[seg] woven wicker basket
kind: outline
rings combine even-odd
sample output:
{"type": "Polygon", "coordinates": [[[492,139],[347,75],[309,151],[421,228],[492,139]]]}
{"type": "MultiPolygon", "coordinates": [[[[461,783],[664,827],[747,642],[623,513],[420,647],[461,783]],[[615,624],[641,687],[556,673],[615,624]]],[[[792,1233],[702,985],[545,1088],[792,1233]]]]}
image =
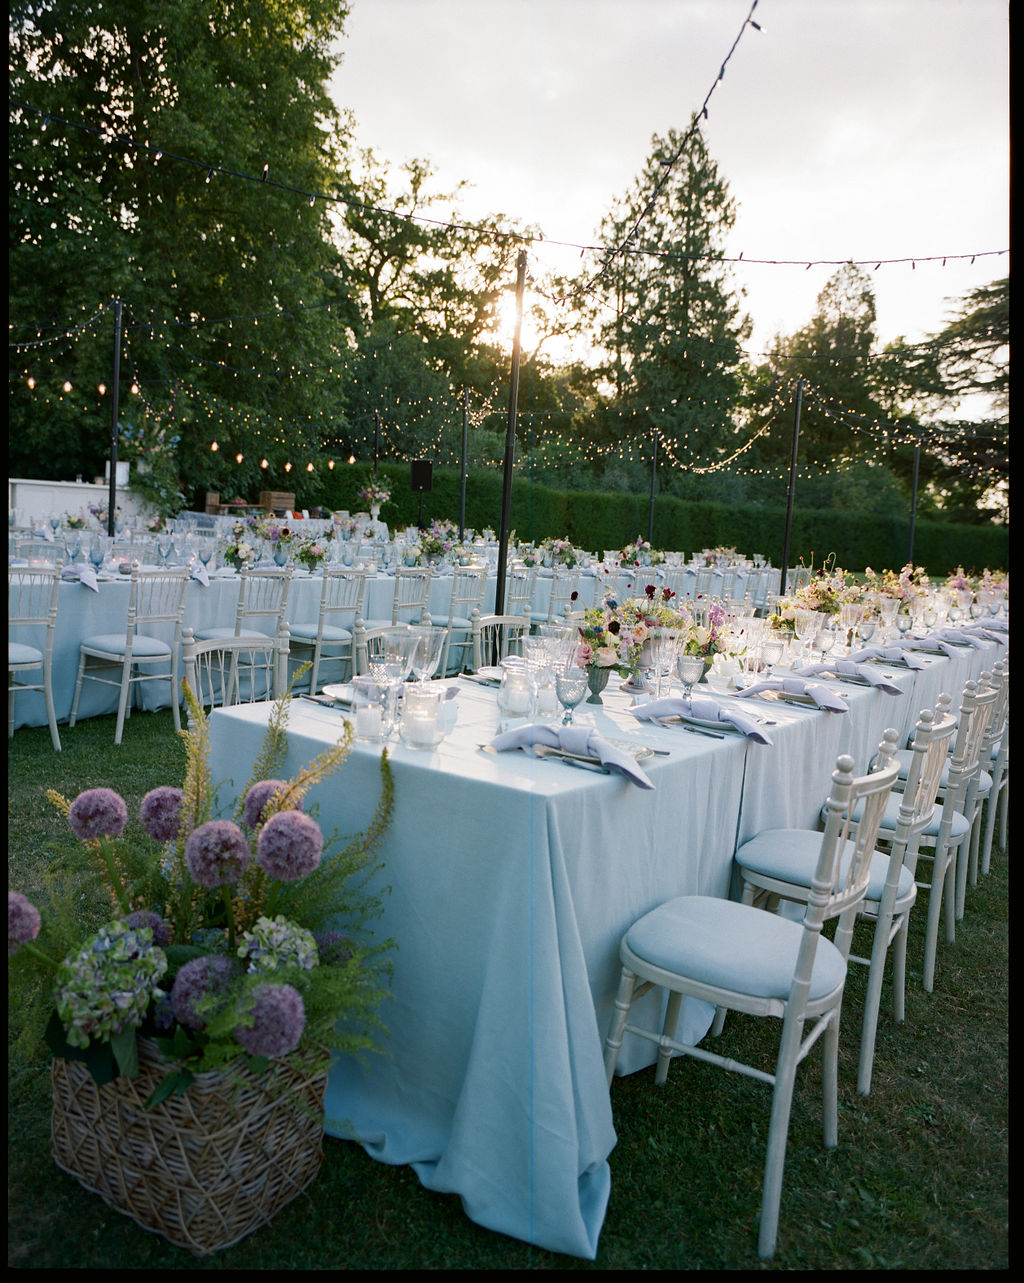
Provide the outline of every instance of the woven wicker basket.
{"type": "Polygon", "coordinates": [[[299,1069],[282,1062],[258,1078],[240,1066],[199,1074],[186,1092],[148,1110],[144,1103],[168,1071],[152,1044],[140,1039],[140,1075],[134,1079],[123,1078],[99,1088],[82,1063],[54,1059],[52,1070],[52,1152],[56,1164],[137,1224],[202,1257],[229,1247],[268,1221],[315,1178],[323,1155],[323,1098],[327,1080],[326,1057],[299,1069]]]}

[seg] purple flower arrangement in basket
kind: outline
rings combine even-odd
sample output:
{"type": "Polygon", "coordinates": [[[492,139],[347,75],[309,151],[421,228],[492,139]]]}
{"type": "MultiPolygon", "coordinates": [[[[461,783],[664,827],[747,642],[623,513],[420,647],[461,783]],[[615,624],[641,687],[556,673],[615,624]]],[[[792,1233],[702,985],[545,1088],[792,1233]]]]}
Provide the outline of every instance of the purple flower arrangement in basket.
{"type": "MultiPolygon", "coordinates": [[[[30,1046],[43,1039],[64,1060],[84,1060],[98,1084],[139,1074],[138,1038],[149,1038],[172,1068],[151,1103],[186,1090],[197,1073],[240,1061],[258,1072],[269,1061],[328,1049],[360,1053],[374,1046],[391,942],[375,942],[370,926],[381,905],[366,885],[377,866],[377,848],[391,818],[392,792],[388,755],[381,755],[381,797],[372,823],[342,850],[327,855],[320,827],[302,807],[307,790],[342,766],[352,747],[347,726],[338,743],[290,780],[256,779],[243,791],[231,819],[213,817],[204,713],[186,686],[191,722],[183,787],[159,786],[143,796],[135,824],[124,799],[111,788],[91,788],[70,801],[49,792],[80,844],[81,857],[41,910],[22,894],[8,891],[8,939],[12,1024],[30,1046]],[[99,884],[116,910],[112,920],[102,921],[95,909],[99,884]]],[[[289,699],[279,700],[259,762],[282,760],[289,699]]]]}

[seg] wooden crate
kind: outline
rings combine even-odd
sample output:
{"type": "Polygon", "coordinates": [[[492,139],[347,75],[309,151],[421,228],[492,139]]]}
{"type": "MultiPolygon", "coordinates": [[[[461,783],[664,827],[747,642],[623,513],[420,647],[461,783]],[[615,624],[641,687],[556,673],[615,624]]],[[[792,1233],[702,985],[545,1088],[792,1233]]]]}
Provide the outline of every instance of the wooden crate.
{"type": "Polygon", "coordinates": [[[294,508],[295,502],[295,493],[285,492],[261,491],[259,495],[259,507],[267,511],[274,512],[286,511],[290,513],[294,508]]]}
{"type": "Polygon", "coordinates": [[[205,513],[216,515],[220,509],[220,496],[219,492],[206,492],[205,501],[205,513]]]}

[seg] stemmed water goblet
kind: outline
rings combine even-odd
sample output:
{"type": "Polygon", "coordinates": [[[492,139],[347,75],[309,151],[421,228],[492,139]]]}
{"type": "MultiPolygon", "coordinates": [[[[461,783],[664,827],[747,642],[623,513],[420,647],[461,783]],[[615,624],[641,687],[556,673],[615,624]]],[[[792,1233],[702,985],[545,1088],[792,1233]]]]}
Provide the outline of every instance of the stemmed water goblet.
{"type": "Polygon", "coordinates": [[[67,530],[65,537],[65,547],[71,563],[74,564],[81,550],[82,542],[82,536],[80,531],[76,530],[67,530]]]}
{"type": "Polygon", "coordinates": [[[875,633],[876,629],[876,621],[869,611],[865,610],[861,617],[857,622],[856,627],[856,636],[865,644],[871,640],[875,633]]]}
{"type": "Polygon", "coordinates": [[[103,564],[112,542],[109,536],[95,535],[89,546],[89,560],[95,570],[99,571],[103,564]]]}
{"type": "Polygon", "coordinates": [[[589,687],[587,671],[576,666],[557,672],[555,677],[556,693],[559,702],[566,711],[561,724],[568,726],[573,724],[573,712],[586,696],[589,687]]]}
{"type": "Polygon", "coordinates": [[[684,694],[687,700],[692,699],[692,688],[700,679],[703,674],[705,661],[702,655],[679,654],[676,659],[676,666],[677,674],[684,686],[684,694]]]}
{"type": "Polygon", "coordinates": [[[822,619],[814,637],[815,648],[821,653],[821,663],[825,662],[826,656],[835,646],[838,640],[834,622],[827,618],[822,619]]]}
{"type": "Polygon", "coordinates": [[[169,530],[165,529],[158,533],[156,545],[158,552],[165,566],[169,565],[169,560],[175,546],[174,539],[174,534],[169,530]]]}
{"type": "Polygon", "coordinates": [[[767,635],[762,642],[760,649],[761,660],[764,666],[764,678],[770,679],[775,665],[781,661],[785,648],[785,642],[780,638],[774,638],[767,635]]]}

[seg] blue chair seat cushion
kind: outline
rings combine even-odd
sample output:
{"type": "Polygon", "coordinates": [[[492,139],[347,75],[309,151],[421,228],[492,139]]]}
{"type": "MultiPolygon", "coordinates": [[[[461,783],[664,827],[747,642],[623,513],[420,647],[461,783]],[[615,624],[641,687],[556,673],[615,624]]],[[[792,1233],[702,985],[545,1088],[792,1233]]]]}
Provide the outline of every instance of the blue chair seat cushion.
{"type": "MultiPolygon", "coordinates": [[[[796,886],[809,888],[816,870],[822,842],[822,833],[812,830],[781,829],[764,831],[739,848],[735,859],[740,869],[791,883],[796,886]]],[[[889,855],[876,851],[871,857],[869,877],[865,900],[878,903],[881,899],[889,869],[889,855]]],[[[900,871],[897,894],[898,902],[914,894],[914,880],[905,865],[900,871]]]]}
{"type": "MultiPolygon", "coordinates": [[[[297,624],[289,626],[289,634],[292,641],[297,640],[315,642],[319,631],[319,624],[297,624]]],[[[353,639],[353,632],[349,629],[344,627],[325,624],[322,631],[322,640],[336,643],[349,642],[353,639]]]]}
{"type": "Polygon", "coordinates": [[[450,620],[450,628],[454,630],[467,631],[472,629],[473,624],[471,619],[463,617],[455,616],[450,620]]]}
{"type": "MultiPolygon", "coordinates": [[[[122,632],[117,634],[95,635],[85,638],[81,643],[81,649],[88,654],[100,657],[123,658],[126,648],[126,635],[122,632]]],[[[171,656],[171,647],[166,643],[156,638],[141,634],[134,637],[132,647],[132,659],[162,659],[171,656]]]]}
{"type": "Polygon", "coordinates": [[[34,667],[40,666],[43,662],[43,652],[34,647],[23,643],[9,641],[9,667],[25,666],[34,667]]]}
{"type": "MultiPolygon", "coordinates": [[[[638,920],[627,932],[624,940],[633,953],[662,970],[705,984],[760,999],[786,999],[790,994],[797,957],[804,934],[803,925],[756,908],[713,897],[685,896],[667,902],[638,920]]],[[[816,951],[810,987],[810,1001],[820,1000],[843,986],[847,973],[847,962],[832,942],[822,935],[816,951]]]]}

